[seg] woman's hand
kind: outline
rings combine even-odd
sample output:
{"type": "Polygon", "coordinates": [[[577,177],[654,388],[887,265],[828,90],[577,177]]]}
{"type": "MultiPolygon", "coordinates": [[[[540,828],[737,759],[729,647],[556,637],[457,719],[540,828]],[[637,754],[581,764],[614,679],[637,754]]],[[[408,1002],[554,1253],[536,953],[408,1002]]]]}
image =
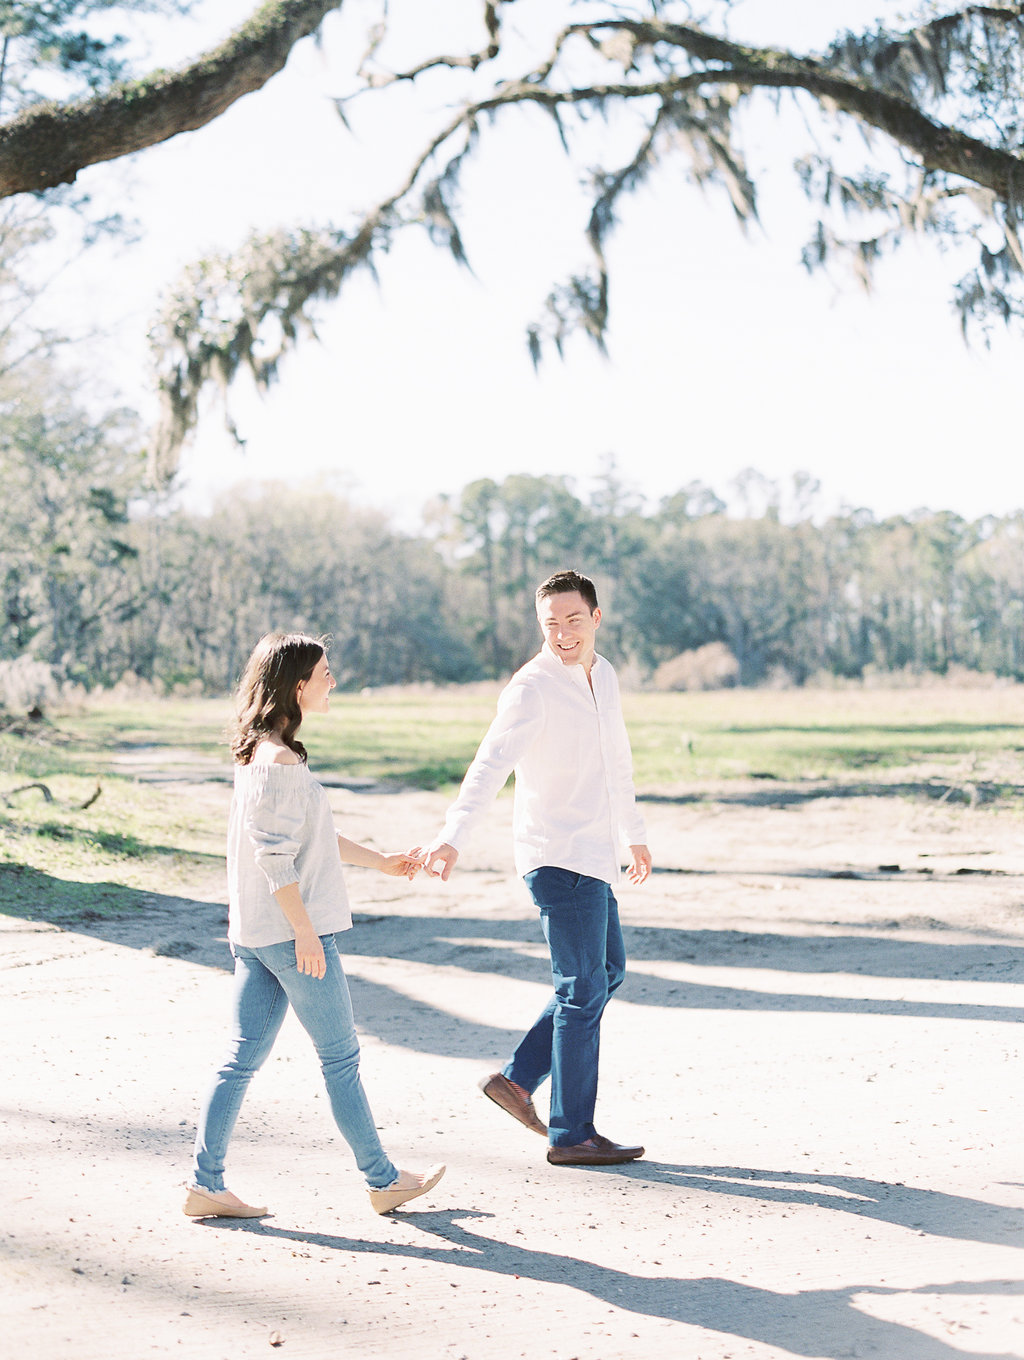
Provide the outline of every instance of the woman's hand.
{"type": "Polygon", "coordinates": [[[377,850],[350,840],[338,834],[337,838],[340,856],[343,862],[377,870],[387,875],[396,877],[403,876],[411,880],[422,866],[417,856],[418,851],[386,854],[377,850]]]}
{"type": "Polygon", "coordinates": [[[416,850],[405,853],[398,853],[382,854],[380,868],[383,873],[390,876],[403,876],[412,881],[423,865],[416,857],[416,850]]]}
{"type": "Polygon", "coordinates": [[[323,945],[311,927],[296,934],[295,941],[296,964],[299,973],[303,973],[320,980],[325,976],[326,964],[323,945]]]}
{"type": "Polygon", "coordinates": [[[297,881],[274,891],[274,895],[295,936],[295,953],[298,972],[320,979],[326,975],[326,964],[323,946],[311,922],[302,900],[297,881]]]}

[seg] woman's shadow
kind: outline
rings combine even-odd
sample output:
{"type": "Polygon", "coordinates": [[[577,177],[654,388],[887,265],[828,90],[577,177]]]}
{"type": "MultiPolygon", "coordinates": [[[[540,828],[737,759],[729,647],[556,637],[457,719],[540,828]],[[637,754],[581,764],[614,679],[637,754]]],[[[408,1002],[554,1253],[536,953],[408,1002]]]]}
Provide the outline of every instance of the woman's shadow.
{"type": "MultiPolygon", "coordinates": [[[[964,1351],[908,1326],[874,1317],[857,1306],[858,1298],[906,1295],[1023,1295],[1024,1281],[943,1282],[905,1289],[872,1282],[783,1294],[720,1277],[685,1278],[634,1274],[582,1258],[514,1245],[473,1230],[495,1215],[471,1209],[402,1213],[403,1222],[425,1235],[422,1242],[382,1242],[239,1221],[216,1220],[212,1226],[304,1243],[318,1249],[433,1262],[454,1269],[564,1286],[587,1294],[621,1310],[747,1339],[809,1357],[872,1354],[910,1360],[963,1360],[964,1351]]],[[[599,1173],[832,1208],[940,1235],[1008,1245],[1021,1228],[1022,1214],[982,1202],[852,1177],[768,1172],[737,1168],[683,1167],[662,1163],[637,1163],[599,1173]]],[[[970,1352],[974,1360],[1021,1360],[1008,1352],[970,1352]]]]}

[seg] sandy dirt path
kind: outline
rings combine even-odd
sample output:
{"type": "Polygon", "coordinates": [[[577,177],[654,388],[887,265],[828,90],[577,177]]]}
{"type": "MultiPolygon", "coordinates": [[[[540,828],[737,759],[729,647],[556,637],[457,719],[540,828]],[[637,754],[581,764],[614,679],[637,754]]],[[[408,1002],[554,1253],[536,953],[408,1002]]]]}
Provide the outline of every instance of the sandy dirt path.
{"type": "MultiPolygon", "coordinates": [[[[389,1218],[373,1215],[347,1151],[336,1139],[309,1044],[290,1016],[272,1059],[251,1087],[232,1149],[230,1182],[241,1195],[269,1203],[274,1215],[259,1223],[189,1222],[180,1211],[198,1093],[222,1042],[230,991],[221,875],[190,884],[191,897],[153,894],[144,914],[73,930],[0,916],[4,1050],[0,1121],[1,1333],[6,1354],[51,1357],[393,1357],[397,1360],[610,1360],[648,1356],[701,1360],[868,1356],[897,1360],[1024,1357],[1024,1154],[1022,1150],[1024,890],[1019,823],[1008,814],[954,807],[908,796],[813,796],[825,790],[732,785],[694,800],[667,794],[646,804],[659,872],[642,888],[621,890],[631,975],[605,1017],[598,1125],[614,1139],[645,1142],[647,1158],[624,1169],[549,1168],[543,1143],[482,1098],[475,1081],[498,1064],[547,997],[546,954],[528,897],[511,873],[507,803],[502,801],[451,883],[403,885],[357,869],[348,875],[358,923],[343,942],[364,1049],[363,1075],[386,1146],[402,1164],[449,1163],[438,1191],[389,1218]]],[[[336,789],[331,796],[345,833],[386,847],[423,840],[438,824],[444,801],[428,793],[389,795],[336,789]]],[[[203,816],[225,812],[225,785],[181,786],[203,816]]]]}

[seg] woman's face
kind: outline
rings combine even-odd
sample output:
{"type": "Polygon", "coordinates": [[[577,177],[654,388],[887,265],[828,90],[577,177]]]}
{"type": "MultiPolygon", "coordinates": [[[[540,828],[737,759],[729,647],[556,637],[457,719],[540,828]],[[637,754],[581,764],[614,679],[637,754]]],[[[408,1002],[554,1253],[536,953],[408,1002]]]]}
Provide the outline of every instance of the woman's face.
{"type": "Polygon", "coordinates": [[[336,683],[331,673],[326,654],[321,657],[308,680],[299,683],[297,690],[297,699],[302,716],[313,713],[324,713],[328,712],[329,696],[336,683]]]}

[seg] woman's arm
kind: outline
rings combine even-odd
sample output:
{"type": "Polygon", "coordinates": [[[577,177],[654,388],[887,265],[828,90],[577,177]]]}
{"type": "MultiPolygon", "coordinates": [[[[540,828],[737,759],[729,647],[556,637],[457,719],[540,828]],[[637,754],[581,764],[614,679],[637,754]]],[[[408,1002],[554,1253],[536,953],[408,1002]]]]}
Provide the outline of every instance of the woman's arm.
{"type": "Polygon", "coordinates": [[[297,881],[275,890],[274,896],[295,933],[295,948],[298,971],[319,979],[324,977],[326,969],[324,950],[306,911],[297,881]]]}
{"type": "Polygon", "coordinates": [[[404,876],[411,880],[422,866],[410,853],[403,854],[397,853],[385,854],[350,840],[338,834],[337,838],[340,857],[343,862],[359,866],[376,869],[390,876],[404,876]]]}

